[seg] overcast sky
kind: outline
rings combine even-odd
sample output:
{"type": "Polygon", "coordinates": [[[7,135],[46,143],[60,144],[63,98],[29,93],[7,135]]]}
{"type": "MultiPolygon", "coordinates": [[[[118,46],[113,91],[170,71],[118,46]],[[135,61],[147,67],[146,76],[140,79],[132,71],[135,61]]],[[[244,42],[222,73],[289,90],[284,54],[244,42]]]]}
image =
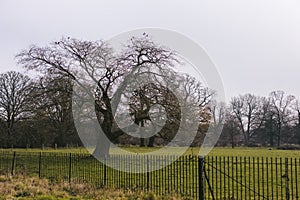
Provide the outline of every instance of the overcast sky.
{"type": "Polygon", "coordinates": [[[40,0],[0,0],[0,72],[11,70],[23,70],[15,63],[14,56],[21,50],[32,44],[44,45],[63,36],[68,36],[90,40],[105,39],[125,31],[145,27],[159,27],[173,30],[188,36],[205,48],[209,55],[216,65],[223,80],[227,99],[239,94],[252,93],[266,96],[273,90],[281,89],[300,98],[300,1],[294,0],[218,0],[196,1],[178,0],[97,0],[93,1],[59,0],[44,1],[40,0]]]}

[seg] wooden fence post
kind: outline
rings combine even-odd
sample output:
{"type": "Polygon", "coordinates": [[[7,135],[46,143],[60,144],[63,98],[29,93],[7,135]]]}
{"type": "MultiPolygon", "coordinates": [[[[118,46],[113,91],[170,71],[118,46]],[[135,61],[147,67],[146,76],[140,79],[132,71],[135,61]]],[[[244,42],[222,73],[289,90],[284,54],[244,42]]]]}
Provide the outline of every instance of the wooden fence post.
{"type": "Polygon", "coordinates": [[[204,192],[204,170],[203,172],[204,168],[204,157],[200,156],[198,158],[198,184],[199,200],[203,200],[205,199],[204,192]]]}

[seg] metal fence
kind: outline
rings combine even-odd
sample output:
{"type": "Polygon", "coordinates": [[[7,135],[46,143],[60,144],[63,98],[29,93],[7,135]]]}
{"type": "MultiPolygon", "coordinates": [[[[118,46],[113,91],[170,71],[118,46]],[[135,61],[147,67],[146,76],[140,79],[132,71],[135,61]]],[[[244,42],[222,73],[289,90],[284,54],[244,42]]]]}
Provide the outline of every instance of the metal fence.
{"type": "MultiPolygon", "coordinates": [[[[87,154],[74,153],[32,152],[12,152],[4,151],[0,153],[0,170],[1,174],[22,174],[30,176],[37,176],[55,181],[63,181],[94,184],[99,187],[124,188],[129,188],[132,190],[140,190],[151,191],[161,195],[175,192],[192,199],[220,199],[224,200],[229,199],[233,200],[240,199],[285,199],[289,200],[300,199],[300,158],[265,158],[243,157],[207,157],[203,158],[195,156],[188,156],[176,157],[176,161],[159,170],[151,171],[151,163],[155,162],[162,166],[166,164],[168,160],[175,158],[169,155],[164,156],[122,155],[111,155],[107,160],[111,166],[119,166],[126,162],[132,161],[136,159],[148,162],[149,172],[143,173],[128,173],[111,168],[87,154]]],[[[139,166],[137,163],[132,163],[132,172],[139,166]]]]}
{"type": "Polygon", "coordinates": [[[205,160],[205,168],[203,172],[207,179],[207,183],[208,187],[206,187],[204,195],[209,199],[267,199],[274,200],[272,199],[289,200],[300,199],[300,158],[275,158],[253,157],[207,157],[205,160]]]}

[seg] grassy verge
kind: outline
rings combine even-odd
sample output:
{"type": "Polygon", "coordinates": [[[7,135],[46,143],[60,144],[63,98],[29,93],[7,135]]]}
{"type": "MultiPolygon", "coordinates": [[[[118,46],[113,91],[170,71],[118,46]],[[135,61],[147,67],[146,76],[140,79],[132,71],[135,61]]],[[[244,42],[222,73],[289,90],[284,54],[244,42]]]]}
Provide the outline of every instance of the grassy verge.
{"type": "Polygon", "coordinates": [[[11,177],[4,176],[0,176],[0,188],[1,200],[7,199],[38,200],[52,200],[56,199],[65,200],[79,200],[83,199],[108,200],[112,199],[117,200],[153,200],[186,199],[175,194],[167,196],[158,196],[153,193],[149,192],[135,192],[128,190],[122,190],[109,188],[103,189],[95,188],[93,185],[85,184],[72,183],[70,184],[62,182],[52,182],[46,179],[40,179],[36,177],[24,177],[19,175],[11,177]]]}

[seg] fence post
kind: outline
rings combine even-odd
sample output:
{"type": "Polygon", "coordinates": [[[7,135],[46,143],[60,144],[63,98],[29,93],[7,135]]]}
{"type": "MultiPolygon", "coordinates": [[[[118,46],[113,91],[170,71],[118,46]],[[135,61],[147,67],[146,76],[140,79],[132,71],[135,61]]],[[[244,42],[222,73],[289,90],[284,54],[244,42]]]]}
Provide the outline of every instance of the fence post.
{"type": "Polygon", "coordinates": [[[68,180],[70,184],[71,182],[71,177],[72,173],[71,175],[72,171],[72,155],[70,152],[69,157],[69,178],[68,176],[69,180],[68,180]]]}
{"type": "Polygon", "coordinates": [[[204,171],[203,173],[204,165],[204,157],[200,156],[198,158],[198,183],[199,187],[198,188],[199,196],[199,200],[203,200],[205,199],[204,194],[204,171]]]}
{"type": "Polygon", "coordinates": [[[286,187],[286,200],[290,200],[289,184],[288,167],[288,158],[285,158],[285,175],[284,175],[286,187]]]}
{"type": "Polygon", "coordinates": [[[41,177],[41,168],[42,156],[42,152],[40,152],[39,156],[39,160],[38,171],[38,175],[40,179],[41,177]]]}
{"type": "Polygon", "coordinates": [[[11,171],[11,175],[14,175],[15,168],[16,156],[16,151],[14,151],[13,154],[12,164],[11,171]]]}
{"type": "Polygon", "coordinates": [[[150,186],[150,177],[149,164],[150,164],[149,159],[149,155],[147,155],[146,159],[147,157],[147,170],[146,174],[147,172],[146,177],[147,175],[146,179],[147,177],[147,189],[149,192],[150,186]]]}
{"type": "Polygon", "coordinates": [[[103,173],[104,177],[103,175],[104,180],[103,184],[104,188],[106,186],[107,174],[107,168],[106,163],[107,161],[105,156],[104,161],[104,166],[103,164],[104,168],[103,170],[105,171],[103,171],[104,175],[103,173]]]}

